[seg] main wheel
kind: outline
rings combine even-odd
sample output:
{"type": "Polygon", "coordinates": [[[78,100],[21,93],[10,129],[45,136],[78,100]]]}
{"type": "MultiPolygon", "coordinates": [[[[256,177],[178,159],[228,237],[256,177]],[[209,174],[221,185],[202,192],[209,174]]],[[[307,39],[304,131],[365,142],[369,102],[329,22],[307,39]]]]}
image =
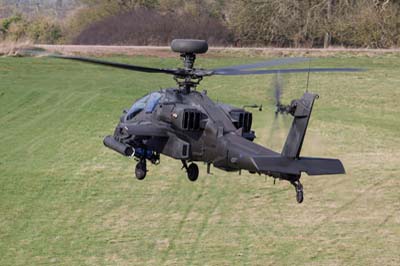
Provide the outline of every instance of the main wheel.
{"type": "Polygon", "coordinates": [[[193,163],[189,165],[187,169],[187,175],[189,180],[193,182],[197,180],[199,173],[199,169],[197,165],[198,164],[193,163]]]}
{"type": "Polygon", "coordinates": [[[135,168],[135,175],[138,180],[143,180],[146,176],[147,171],[146,167],[146,163],[142,161],[141,161],[139,162],[138,162],[135,168]]]}

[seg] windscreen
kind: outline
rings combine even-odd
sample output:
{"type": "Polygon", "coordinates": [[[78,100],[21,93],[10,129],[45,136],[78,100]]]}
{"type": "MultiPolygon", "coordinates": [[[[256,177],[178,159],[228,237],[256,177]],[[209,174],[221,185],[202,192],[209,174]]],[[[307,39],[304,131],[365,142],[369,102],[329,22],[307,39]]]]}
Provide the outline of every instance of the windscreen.
{"type": "Polygon", "coordinates": [[[128,111],[126,117],[127,120],[131,120],[133,118],[144,109],[146,113],[152,113],[157,105],[162,95],[162,94],[158,92],[155,92],[145,96],[134,103],[130,109],[128,111]]]}
{"type": "Polygon", "coordinates": [[[157,92],[153,92],[155,93],[150,94],[150,96],[146,104],[145,111],[147,113],[152,113],[158,103],[161,97],[161,94],[157,92]]]}
{"type": "Polygon", "coordinates": [[[126,118],[128,119],[126,120],[130,120],[134,117],[141,111],[145,108],[147,102],[150,97],[150,95],[147,95],[145,96],[134,103],[130,109],[128,110],[126,118]]]}

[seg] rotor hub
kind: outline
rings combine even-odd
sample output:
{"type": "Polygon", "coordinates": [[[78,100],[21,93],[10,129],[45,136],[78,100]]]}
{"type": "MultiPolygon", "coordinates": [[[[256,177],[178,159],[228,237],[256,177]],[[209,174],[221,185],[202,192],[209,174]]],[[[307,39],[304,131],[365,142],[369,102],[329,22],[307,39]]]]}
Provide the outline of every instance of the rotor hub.
{"type": "Polygon", "coordinates": [[[207,73],[199,69],[199,70],[195,69],[194,65],[196,58],[196,54],[206,53],[208,49],[208,44],[205,40],[183,39],[174,39],[171,44],[171,50],[179,53],[183,61],[183,68],[180,73],[174,76],[174,78],[178,85],[184,92],[188,93],[199,84],[202,79],[207,73]]]}

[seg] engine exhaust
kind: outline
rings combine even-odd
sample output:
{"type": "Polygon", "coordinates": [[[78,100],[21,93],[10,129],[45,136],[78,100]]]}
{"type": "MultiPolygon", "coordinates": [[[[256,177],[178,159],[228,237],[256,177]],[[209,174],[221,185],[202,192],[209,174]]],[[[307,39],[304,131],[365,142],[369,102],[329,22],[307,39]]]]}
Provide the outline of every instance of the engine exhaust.
{"type": "Polygon", "coordinates": [[[112,136],[106,136],[103,141],[104,145],[109,148],[125,156],[132,156],[134,153],[134,149],[131,147],[118,141],[112,136]]]}

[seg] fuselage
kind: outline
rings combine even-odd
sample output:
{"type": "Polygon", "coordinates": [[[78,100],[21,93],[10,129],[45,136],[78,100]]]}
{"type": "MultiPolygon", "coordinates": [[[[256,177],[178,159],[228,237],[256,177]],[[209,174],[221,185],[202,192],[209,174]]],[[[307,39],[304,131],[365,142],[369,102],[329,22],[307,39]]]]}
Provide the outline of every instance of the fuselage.
{"type": "Polygon", "coordinates": [[[176,159],[192,161],[201,161],[214,164],[214,166],[227,170],[247,169],[251,171],[256,171],[251,163],[244,162],[243,158],[252,156],[256,154],[267,154],[272,151],[252,142],[255,137],[254,131],[251,130],[252,114],[244,109],[223,104],[215,103],[208,97],[205,91],[201,92],[193,91],[189,93],[185,93],[178,89],[166,89],[148,94],[134,103],[130,109],[124,112],[115,131],[115,138],[139,151],[145,150],[166,155],[176,159]]]}

